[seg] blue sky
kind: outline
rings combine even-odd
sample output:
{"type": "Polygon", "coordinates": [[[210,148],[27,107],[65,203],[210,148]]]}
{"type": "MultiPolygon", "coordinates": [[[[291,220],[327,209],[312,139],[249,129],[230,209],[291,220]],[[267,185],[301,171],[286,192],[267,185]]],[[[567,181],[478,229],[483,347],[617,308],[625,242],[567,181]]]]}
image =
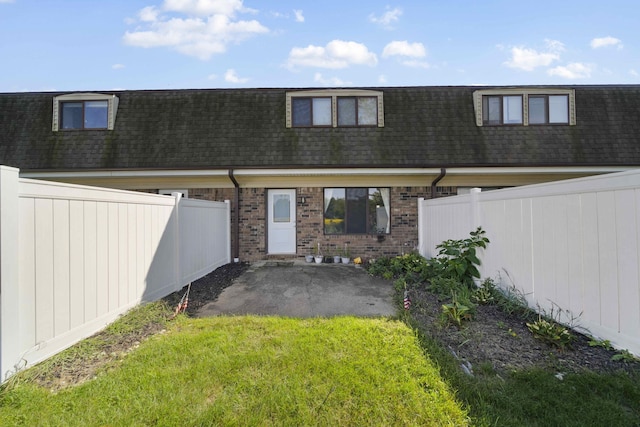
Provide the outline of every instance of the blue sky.
{"type": "Polygon", "coordinates": [[[640,2],[636,0],[540,0],[535,2],[492,0],[355,1],[161,0],[0,0],[0,92],[257,87],[326,87],[444,85],[599,84],[640,84],[640,2]]]}

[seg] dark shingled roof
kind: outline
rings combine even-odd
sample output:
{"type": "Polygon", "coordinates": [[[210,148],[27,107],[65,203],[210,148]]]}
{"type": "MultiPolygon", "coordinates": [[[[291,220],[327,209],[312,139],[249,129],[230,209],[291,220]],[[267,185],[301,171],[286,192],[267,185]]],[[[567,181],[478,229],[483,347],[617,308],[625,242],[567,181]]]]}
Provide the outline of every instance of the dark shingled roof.
{"type": "Polygon", "coordinates": [[[640,165],[640,86],[564,86],[575,89],[577,125],[476,127],[472,94],[481,87],[410,87],[370,88],[384,92],[384,128],[285,128],[285,95],[288,89],[232,89],[99,92],[116,94],[120,100],[114,131],[52,131],[52,100],[58,93],[16,93],[0,94],[0,163],[28,170],[66,170],[148,168],[182,169],[244,167],[402,167],[513,166],[640,165]]]}

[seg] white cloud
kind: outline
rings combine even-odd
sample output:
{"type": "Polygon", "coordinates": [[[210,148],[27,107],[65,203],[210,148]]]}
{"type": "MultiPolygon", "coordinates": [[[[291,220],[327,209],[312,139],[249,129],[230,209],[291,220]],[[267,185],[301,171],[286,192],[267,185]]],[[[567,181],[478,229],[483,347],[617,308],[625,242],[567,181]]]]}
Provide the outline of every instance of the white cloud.
{"type": "Polygon", "coordinates": [[[301,10],[294,10],[295,20],[297,22],[304,22],[305,20],[304,16],[303,15],[303,11],[301,10]]]}
{"type": "Polygon", "coordinates": [[[415,58],[421,58],[426,56],[426,49],[422,43],[410,43],[406,41],[392,41],[385,46],[383,50],[382,57],[384,58],[392,56],[405,56],[415,58]]]}
{"type": "Polygon", "coordinates": [[[618,49],[622,49],[623,45],[620,39],[614,37],[608,36],[607,37],[595,38],[591,40],[590,45],[593,49],[604,47],[614,46],[618,49]]]}
{"type": "Polygon", "coordinates": [[[558,41],[545,39],[546,47],[546,52],[539,52],[533,49],[522,47],[511,47],[511,59],[503,64],[513,68],[518,68],[527,71],[531,71],[540,66],[549,66],[552,62],[560,59],[560,52],[564,51],[564,45],[558,41]]]}
{"type": "Polygon", "coordinates": [[[215,74],[211,74],[207,76],[207,79],[212,80],[216,80],[218,77],[219,76],[215,74]]]}
{"type": "Polygon", "coordinates": [[[384,75],[379,75],[377,80],[379,84],[386,84],[387,82],[387,77],[384,75]]]}
{"type": "Polygon", "coordinates": [[[384,14],[377,18],[374,14],[370,14],[369,17],[370,22],[377,24],[381,26],[386,29],[391,29],[393,28],[392,24],[398,22],[399,18],[403,13],[402,9],[396,8],[391,10],[388,9],[384,14]]]}
{"type": "Polygon", "coordinates": [[[426,56],[426,49],[422,43],[410,43],[406,41],[392,41],[385,46],[383,50],[382,57],[387,58],[394,56],[401,58],[411,58],[409,59],[401,59],[400,61],[403,65],[411,67],[429,68],[429,64],[427,62],[418,60],[426,56]]]}
{"type": "Polygon", "coordinates": [[[344,81],[336,77],[329,78],[325,78],[321,73],[315,73],[314,78],[314,82],[320,83],[321,85],[328,86],[335,86],[333,87],[342,86],[349,86],[353,84],[350,82],[344,81]]]}
{"type": "Polygon", "coordinates": [[[568,79],[578,79],[589,78],[591,75],[592,67],[589,65],[581,63],[571,63],[566,66],[559,66],[554,68],[547,71],[548,74],[552,76],[557,76],[568,79]]]}
{"type": "Polygon", "coordinates": [[[233,17],[236,12],[250,12],[252,13],[256,11],[243,7],[243,0],[164,0],[163,10],[183,13],[188,15],[203,16],[207,16],[219,14],[233,17]]]}
{"type": "Polygon", "coordinates": [[[142,9],[138,12],[138,17],[140,21],[147,22],[153,22],[157,21],[160,11],[154,6],[149,6],[142,9]]]}
{"type": "Polygon", "coordinates": [[[630,75],[636,77],[638,77],[640,75],[637,70],[633,69],[632,68],[629,72],[630,75]]]}
{"type": "Polygon", "coordinates": [[[298,67],[313,67],[335,69],[345,68],[351,65],[362,65],[375,66],[377,63],[377,58],[375,54],[369,51],[367,47],[363,44],[351,41],[333,40],[324,47],[311,45],[303,48],[295,47],[291,49],[286,66],[291,69],[298,67]]]}
{"type": "Polygon", "coordinates": [[[228,82],[233,83],[244,83],[250,80],[247,78],[241,78],[239,77],[234,69],[228,69],[225,73],[224,79],[228,82]]]}
{"type": "Polygon", "coordinates": [[[138,18],[142,27],[124,33],[123,40],[125,44],[146,48],[159,47],[168,47],[186,55],[193,56],[202,60],[207,60],[213,55],[225,52],[229,44],[239,42],[254,35],[270,31],[256,20],[235,20],[236,13],[244,13],[253,11],[243,7],[241,0],[164,0],[161,10],[154,6],[145,7],[139,11],[138,18]]]}
{"type": "Polygon", "coordinates": [[[112,67],[112,69],[116,70],[125,68],[125,65],[123,64],[113,64],[112,67]]]}

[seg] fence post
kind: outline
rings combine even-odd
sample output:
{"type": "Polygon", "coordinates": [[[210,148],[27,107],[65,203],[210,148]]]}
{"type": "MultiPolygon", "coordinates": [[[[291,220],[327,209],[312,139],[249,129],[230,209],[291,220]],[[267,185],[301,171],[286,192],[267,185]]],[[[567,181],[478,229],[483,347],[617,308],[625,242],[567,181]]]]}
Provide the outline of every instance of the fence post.
{"type": "Polygon", "coordinates": [[[426,244],[423,235],[425,228],[425,218],[423,218],[424,214],[424,209],[423,204],[425,199],[423,197],[419,197],[417,202],[418,204],[417,208],[418,220],[418,250],[419,254],[425,257],[426,253],[425,248],[422,246],[426,244]]]}
{"type": "Polygon", "coordinates": [[[174,209],[174,215],[175,223],[174,221],[175,232],[174,236],[175,240],[174,252],[175,262],[176,280],[174,290],[179,290],[182,286],[182,266],[181,253],[180,249],[182,236],[181,230],[180,215],[180,202],[182,198],[182,193],[178,192],[172,192],[171,194],[174,198],[175,202],[174,209]]]}
{"type": "MultiPolygon", "coordinates": [[[[225,220],[226,227],[226,231],[227,253],[227,263],[231,263],[231,201],[227,199],[223,201],[226,205],[226,222],[225,220]]],[[[239,262],[239,258],[234,258],[233,261],[235,262],[239,262]]],[[[239,242],[236,242],[236,245],[239,245],[239,242]]]]}
{"type": "Polygon", "coordinates": [[[481,219],[478,196],[481,191],[481,188],[471,188],[470,191],[471,225],[471,230],[474,231],[481,226],[481,219]]]}
{"type": "Polygon", "coordinates": [[[4,382],[8,377],[17,371],[15,364],[19,363],[21,347],[20,336],[20,312],[19,308],[20,300],[19,265],[19,169],[4,166],[0,166],[0,376],[0,382],[4,382]]]}

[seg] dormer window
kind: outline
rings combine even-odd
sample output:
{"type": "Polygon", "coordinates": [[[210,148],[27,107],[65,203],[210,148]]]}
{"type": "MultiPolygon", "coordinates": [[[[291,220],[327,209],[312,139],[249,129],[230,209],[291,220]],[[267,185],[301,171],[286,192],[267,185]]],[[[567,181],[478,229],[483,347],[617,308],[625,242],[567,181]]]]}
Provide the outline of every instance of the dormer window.
{"type": "Polygon", "coordinates": [[[575,93],[572,89],[514,88],[500,89],[479,90],[473,93],[477,126],[540,125],[576,125],[575,110],[575,93]]]}
{"type": "Polygon", "coordinates": [[[54,97],[53,104],[53,123],[52,127],[53,131],[64,130],[113,130],[117,111],[118,99],[115,95],[89,93],[83,94],[71,94],[54,97]]]}
{"type": "Polygon", "coordinates": [[[380,91],[336,89],[331,90],[300,91],[287,93],[287,110],[286,127],[384,127],[383,95],[380,91]]]}

